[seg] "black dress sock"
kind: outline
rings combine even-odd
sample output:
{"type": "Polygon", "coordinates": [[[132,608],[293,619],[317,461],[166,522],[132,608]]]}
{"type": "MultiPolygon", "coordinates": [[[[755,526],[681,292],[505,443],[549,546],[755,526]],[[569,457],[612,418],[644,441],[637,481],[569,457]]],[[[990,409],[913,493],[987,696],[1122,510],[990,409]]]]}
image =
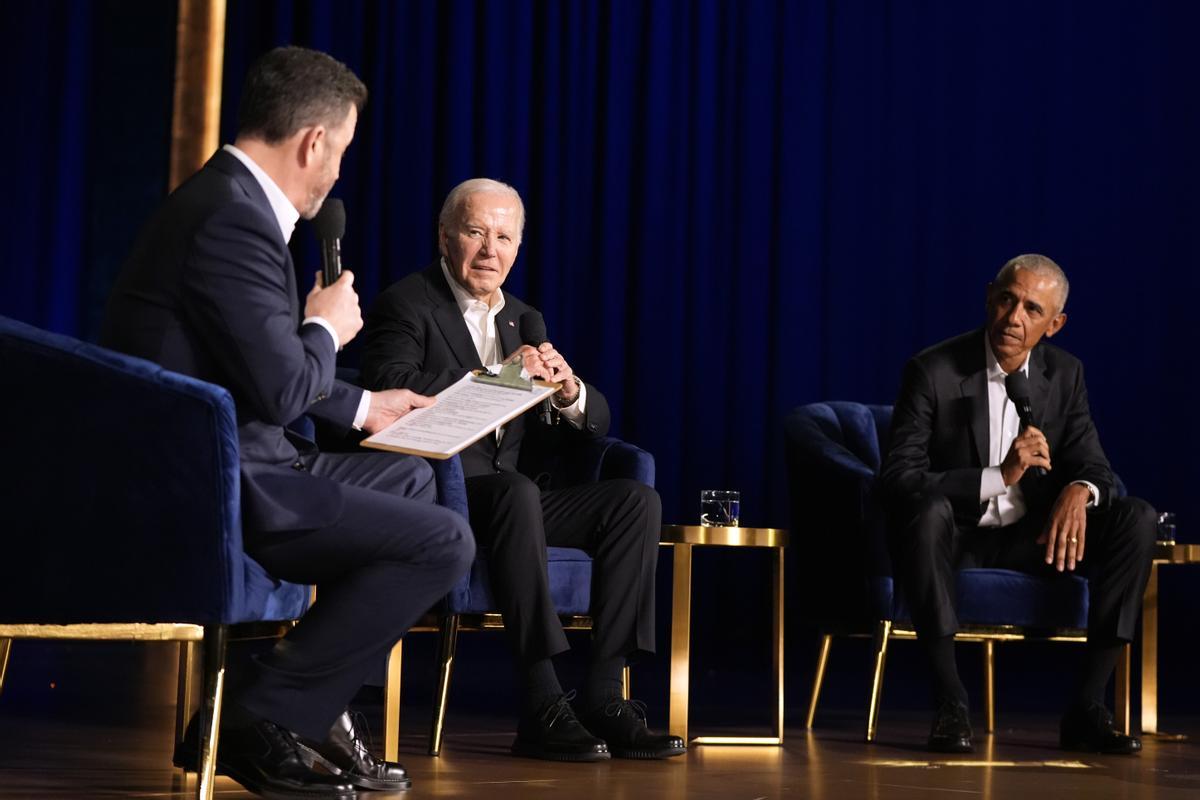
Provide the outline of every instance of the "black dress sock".
{"type": "Polygon", "coordinates": [[[600,660],[593,660],[589,666],[587,679],[584,688],[581,709],[587,713],[600,709],[612,700],[621,698],[623,694],[623,670],[627,662],[623,656],[600,660]]]}
{"type": "Polygon", "coordinates": [[[932,668],[932,678],[935,704],[940,704],[946,700],[953,700],[967,706],[967,693],[957,671],[954,649],[954,636],[919,639],[925,650],[932,668]]]}
{"type": "Polygon", "coordinates": [[[544,658],[527,665],[523,672],[522,695],[522,714],[531,717],[539,713],[547,706],[563,694],[563,692],[551,659],[544,658]]]}
{"type": "Polygon", "coordinates": [[[1089,642],[1086,647],[1083,668],[1080,682],[1074,704],[1080,707],[1086,707],[1095,704],[1104,704],[1104,694],[1108,679],[1112,675],[1124,645],[1120,642],[1111,644],[1095,645],[1089,642]]]}

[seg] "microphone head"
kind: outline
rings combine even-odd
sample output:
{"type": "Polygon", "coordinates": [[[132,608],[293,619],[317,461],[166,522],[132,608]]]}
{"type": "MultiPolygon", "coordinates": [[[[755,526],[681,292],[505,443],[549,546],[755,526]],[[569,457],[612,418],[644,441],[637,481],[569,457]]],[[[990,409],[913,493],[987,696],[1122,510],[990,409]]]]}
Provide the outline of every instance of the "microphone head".
{"type": "Polygon", "coordinates": [[[519,319],[519,334],[523,343],[536,347],[547,341],[546,325],[542,314],[534,309],[523,313],[519,319]]]}
{"type": "Polygon", "coordinates": [[[343,201],[338,198],[327,197],[316,215],[312,218],[312,223],[316,237],[322,240],[339,239],[343,238],[345,232],[346,216],[343,201]]]}
{"type": "Polygon", "coordinates": [[[1008,398],[1019,407],[1023,401],[1027,404],[1029,401],[1030,393],[1027,375],[1018,370],[1005,376],[1005,387],[1008,398]]]}

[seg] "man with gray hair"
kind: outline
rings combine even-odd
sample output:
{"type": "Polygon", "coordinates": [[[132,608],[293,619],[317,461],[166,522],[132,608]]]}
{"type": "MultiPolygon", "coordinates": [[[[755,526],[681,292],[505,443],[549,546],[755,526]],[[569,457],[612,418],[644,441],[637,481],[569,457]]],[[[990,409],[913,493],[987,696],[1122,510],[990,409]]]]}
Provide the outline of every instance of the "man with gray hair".
{"type": "Polygon", "coordinates": [[[1083,573],[1089,586],[1088,639],[1083,669],[1069,695],[1060,728],[1060,745],[1067,749],[1128,755],[1141,749],[1139,741],[1116,730],[1102,697],[1123,645],[1132,639],[1149,570],[1156,530],[1154,510],[1141,499],[1116,496],[1117,487],[1091,418],[1081,362],[1066,352],[1043,342],[1064,327],[1068,282],[1061,268],[1046,256],[1031,254],[1008,260],[988,287],[985,326],[919,352],[906,364],[893,418],[890,447],[881,470],[899,581],[909,604],[918,639],[930,661],[936,713],[927,745],[937,752],[968,752],[973,748],[965,692],[954,661],[953,639],[957,629],[954,570],[969,567],[1009,569],[1040,575],[1083,573]],[[1005,384],[1027,384],[1031,414],[1014,406],[1005,384]]]}
{"type": "Polygon", "coordinates": [[[439,260],[383,291],[368,316],[362,365],[366,385],[376,389],[405,388],[432,395],[462,378],[469,371],[520,357],[528,373],[563,385],[553,399],[553,424],[544,424],[535,410],[508,423],[497,435],[485,437],[461,453],[472,528],[479,545],[487,549],[490,580],[518,665],[522,683],[521,718],[513,748],[514,754],[563,761],[595,761],[610,757],[661,758],[684,753],[682,739],[649,732],[640,703],[622,700],[621,672],[630,656],[654,651],[654,589],[661,510],[659,497],[651,488],[631,480],[610,480],[565,487],[553,466],[554,456],[573,441],[605,436],[610,417],[607,401],[595,387],[581,383],[564,357],[548,342],[523,343],[522,317],[534,309],[501,288],[516,259],[524,226],[524,205],[512,186],[486,179],[472,179],[457,186],[448,194],[439,217],[439,260]],[[594,623],[590,666],[580,699],[582,720],[577,718],[559,683],[551,658],[569,648],[549,592],[546,546],[583,548],[594,555],[591,607],[594,623]]]}

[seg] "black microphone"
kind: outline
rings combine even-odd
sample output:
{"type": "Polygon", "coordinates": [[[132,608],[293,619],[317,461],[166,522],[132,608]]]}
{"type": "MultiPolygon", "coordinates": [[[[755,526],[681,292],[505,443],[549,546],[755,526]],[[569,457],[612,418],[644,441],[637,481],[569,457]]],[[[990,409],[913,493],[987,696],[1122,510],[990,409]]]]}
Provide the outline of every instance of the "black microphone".
{"type": "MultiPolygon", "coordinates": [[[[536,348],[548,340],[544,318],[541,313],[535,310],[523,312],[519,319],[519,334],[523,343],[536,348]]],[[[552,424],[551,404],[549,398],[542,402],[539,414],[541,421],[548,425],[552,424]]]]}
{"type": "Polygon", "coordinates": [[[321,244],[323,286],[327,287],[332,285],[338,278],[342,272],[340,240],[344,236],[346,219],[344,204],[340,199],[327,197],[316,215],[311,219],[314,231],[321,244]]]}
{"type": "MultiPolygon", "coordinates": [[[[1023,428],[1031,426],[1039,427],[1034,415],[1031,403],[1028,379],[1024,373],[1018,370],[1005,376],[1005,387],[1008,398],[1012,401],[1015,407],[1023,428]]],[[[1046,468],[1038,466],[1035,470],[1038,477],[1044,477],[1046,473],[1046,468]]]]}

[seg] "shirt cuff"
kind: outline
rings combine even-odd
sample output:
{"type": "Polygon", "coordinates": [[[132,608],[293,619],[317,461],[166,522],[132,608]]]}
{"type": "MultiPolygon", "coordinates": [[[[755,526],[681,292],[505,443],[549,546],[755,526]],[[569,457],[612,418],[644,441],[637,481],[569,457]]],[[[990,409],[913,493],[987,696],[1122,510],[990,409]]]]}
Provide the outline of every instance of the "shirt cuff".
{"type": "Polygon", "coordinates": [[[1076,480],[1071,483],[1085,486],[1089,491],[1091,498],[1085,508],[1094,508],[1098,506],[1100,499],[1100,493],[1098,487],[1089,481],[1083,480],[1076,480]]]}
{"type": "Polygon", "coordinates": [[[326,320],[319,316],[312,316],[304,319],[301,324],[302,326],[310,323],[319,325],[329,333],[334,345],[335,353],[341,349],[337,333],[331,324],[326,320]]]}
{"type": "Polygon", "coordinates": [[[984,503],[995,497],[1005,494],[1008,488],[1004,483],[1002,471],[1001,467],[997,466],[984,468],[982,471],[980,489],[980,502],[984,503]]]}
{"type": "Polygon", "coordinates": [[[352,426],[356,430],[361,430],[366,421],[370,406],[371,396],[371,392],[367,390],[363,390],[359,405],[352,426]]]}
{"type": "Polygon", "coordinates": [[[571,405],[564,407],[555,406],[562,418],[578,430],[583,428],[586,412],[586,384],[579,382],[579,393],[576,399],[571,405]]]}

